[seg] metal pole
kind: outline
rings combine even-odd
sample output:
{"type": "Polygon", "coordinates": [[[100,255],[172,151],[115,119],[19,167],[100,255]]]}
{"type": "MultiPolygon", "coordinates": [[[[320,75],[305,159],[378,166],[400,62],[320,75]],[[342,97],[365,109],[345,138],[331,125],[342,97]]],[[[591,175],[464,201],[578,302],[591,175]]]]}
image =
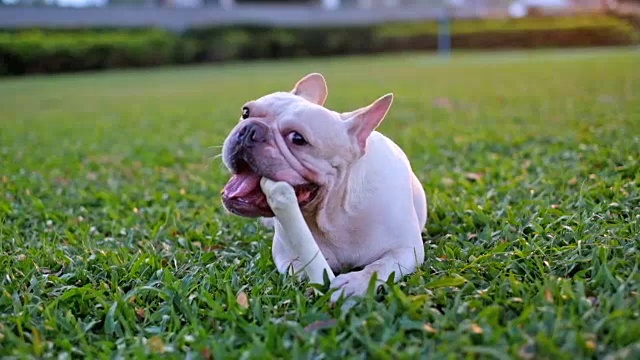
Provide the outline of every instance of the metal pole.
{"type": "Polygon", "coordinates": [[[440,56],[449,57],[451,50],[451,41],[450,18],[449,14],[446,8],[442,8],[440,14],[438,18],[438,53],[440,56]]]}

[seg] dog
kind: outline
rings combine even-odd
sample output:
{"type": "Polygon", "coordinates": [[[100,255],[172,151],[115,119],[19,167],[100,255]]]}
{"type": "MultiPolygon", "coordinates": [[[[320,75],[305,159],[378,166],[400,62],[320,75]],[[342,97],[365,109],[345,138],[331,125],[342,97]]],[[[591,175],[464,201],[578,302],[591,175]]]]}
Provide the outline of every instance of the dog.
{"type": "Polygon", "coordinates": [[[223,163],[231,173],[231,178],[222,191],[222,205],[233,214],[244,217],[264,219],[275,228],[271,253],[279,273],[299,270],[302,265],[287,246],[282,228],[269,206],[260,186],[260,178],[265,177],[275,181],[285,181],[294,187],[302,214],[314,238],[336,277],[331,281],[331,301],[335,303],[340,298],[365,295],[374,273],[378,282],[386,281],[393,275],[394,282],[415,271],[424,261],[424,247],[422,235],[428,215],[426,194],[406,155],[400,147],[377,130],[392,105],[393,93],[386,94],[366,106],[347,112],[337,112],[324,107],[328,92],[325,78],[320,73],[311,73],[300,79],[290,91],[278,91],[247,102],[242,107],[239,121],[224,140],[222,152],[223,163]]]}

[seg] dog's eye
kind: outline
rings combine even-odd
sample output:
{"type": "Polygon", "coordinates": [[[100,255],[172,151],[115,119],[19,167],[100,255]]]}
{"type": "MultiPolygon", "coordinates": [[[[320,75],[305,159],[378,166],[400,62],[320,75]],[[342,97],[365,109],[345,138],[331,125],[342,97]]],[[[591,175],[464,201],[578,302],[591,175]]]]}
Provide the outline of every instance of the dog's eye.
{"type": "Polygon", "coordinates": [[[247,119],[249,117],[250,113],[249,109],[247,107],[243,107],[242,110],[242,117],[243,119],[247,119]]]}
{"type": "Polygon", "coordinates": [[[294,145],[302,146],[307,144],[307,142],[303,136],[297,132],[293,131],[295,132],[291,132],[289,136],[291,141],[294,145]]]}

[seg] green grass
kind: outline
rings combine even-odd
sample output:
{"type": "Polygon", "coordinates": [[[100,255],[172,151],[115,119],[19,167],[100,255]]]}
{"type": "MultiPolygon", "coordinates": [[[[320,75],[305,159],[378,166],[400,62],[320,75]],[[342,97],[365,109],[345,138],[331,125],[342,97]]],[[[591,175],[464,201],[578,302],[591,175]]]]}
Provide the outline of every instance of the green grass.
{"type": "Polygon", "coordinates": [[[361,358],[628,359],[640,357],[640,53],[635,48],[597,51],[455,54],[450,62],[419,54],[118,72],[0,80],[0,355],[4,358],[128,358],[138,356],[188,358],[361,358]],[[427,192],[431,213],[425,234],[426,262],[417,272],[359,301],[348,314],[328,304],[328,294],[312,295],[307,285],[278,274],[270,257],[270,232],[253,221],[225,214],[218,193],[228,178],[217,155],[222,141],[239,116],[242,102],[272,91],[290,89],[295,81],[312,70],[324,73],[329,84],[329,107],[344,111],[363,106],[390,90],[397,97],[382,130],[406,150],[427,192]],[[243,305],[241,292],[247,295],[248,307],[243,305]]]}

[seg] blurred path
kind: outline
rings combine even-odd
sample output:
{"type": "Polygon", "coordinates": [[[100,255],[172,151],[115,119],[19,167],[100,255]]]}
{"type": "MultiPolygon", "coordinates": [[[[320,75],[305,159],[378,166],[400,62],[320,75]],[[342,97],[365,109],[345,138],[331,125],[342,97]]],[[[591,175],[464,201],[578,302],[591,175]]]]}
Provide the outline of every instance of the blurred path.
{"type": "MultiPolygon", "coordinates": [[[[59,27],[103,26],[134,27],[155,26],[179,31],[194,26],[238,24],[275,25],[292,27],[301,26],[372,24],[388,21],[434,19],[440,14],[438,9],[425,6],[370,9],[345,8],[338,11],[329,11],[312,7],[278,6],[247,6],[226,10],[216,7],[188,8],[169,8],[118,6],[111,6],[103,8],[89,8],[79,9],[39,7],[0,7],[0,28],[14,28],[38,26],[59,27]]],[[[471,8],[456,9],[452,16],[459,18],[469,18],[481,15],[506,16],[506,8],[496,8],[490,11],[471,8]]]]}

